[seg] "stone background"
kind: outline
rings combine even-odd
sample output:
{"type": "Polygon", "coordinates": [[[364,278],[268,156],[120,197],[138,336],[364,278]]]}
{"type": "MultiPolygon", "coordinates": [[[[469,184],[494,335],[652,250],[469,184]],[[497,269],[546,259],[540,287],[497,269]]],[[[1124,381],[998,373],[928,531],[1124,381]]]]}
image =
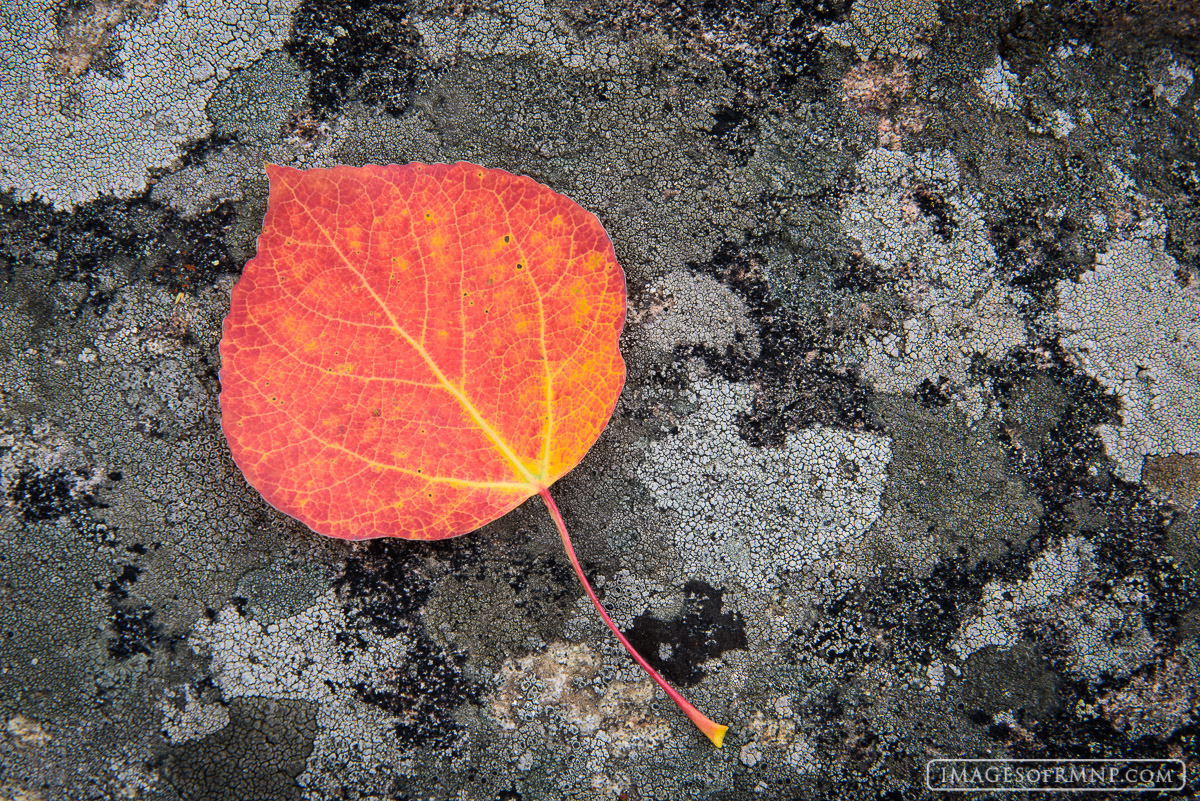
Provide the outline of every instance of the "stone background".
{"type": "Polygon", "coordinates": [[[1179,757],[1196,766],[1200,680],[1200,205],[1197,122],[1200,11],[1182,0],[1032,2],[701,0],[19,0],[0,5],[0,630],[0,797],[18,799],[918,799],[930,757],[1179,757]],[[231,286],[253,249],[267,198],[264,160],[298,167],[464,160],[534,177],[599,215],[628,274],[627,385],[608,430],[556,493],[584,562],[619,627],[699,707],[731,727],[724,750],[714,750],[625,655],[591,609],[537,500],[471,535],[438,544],[327,541],[267,507],[233,467],[219,428],[217,344],[231,286]]]}

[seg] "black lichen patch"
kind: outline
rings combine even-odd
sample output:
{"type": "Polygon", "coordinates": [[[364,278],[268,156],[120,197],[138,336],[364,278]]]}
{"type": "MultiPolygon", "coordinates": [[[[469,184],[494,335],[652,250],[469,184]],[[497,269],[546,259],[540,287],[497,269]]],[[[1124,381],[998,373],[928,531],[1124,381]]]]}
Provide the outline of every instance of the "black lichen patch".
{"type": "Polygon", "coordinates": [[[49,472],[27,471],[20,473],[7,494],[9,503],[14,506],[24,520],[28,522],[44,521],[71,515],[98,504],[91,491],[80,491],[81,480],[86,481],[91,477],[87,471],[79,470],[71,472],[58,468],[49,472]]]}
{"type": "Polygon", "coordinates": [[[798,663],[812,655],[840,668],[843,675],[852,674],[861,665],[881,657],[900,663],[929,664],[948,647],[964,619],[979,601],[988,582],[997,578],[1014,578],[1023,574],[1025,560],[1018,554],[998,562],[980,562],[973,567],[964,559],[940,562],[926,578],[912,578],[886,574],[860,590],[844,593],[827,603],[815,623],[794,633],[785,648],[792,662],[798,663]]]}
{"type": "Polygon", "coordinates": [[[80,206],[71,211],[58,211],[40,202],[13,203],[0,196],[0,272],[10,277],[18,273],[43,277],[33,283],[78,283],[84,290],[75,303],[103,310],[112,297],[116,287],[130,280],[147,279],[167,285],[174,291],[190,291],[210,284],[220,272],[231,269],[233,262],[224,245],[224,230],[236,217],[229,203],[191,220],[144,196],[128,201],[101,199],[80,206]]]}
{"type": "Polygon", "coordinates": [[[937,381],[935,382],[929,378],[924,379],[915,392],[915,399],[927,408],[944,407],[952,400],[953,388],[948,379],[942,376],[937,376],[937,381]]]}
{"type": "Polygon", "coordinates": [[[699,682],[705,675],[700,663],[732,649],[745,649],[747,644],[743,617],[738,613],[721,612],[723,592],[699,580],[691,580],[684,586],[684,614],[666,622],[645,614],[639,616],[625,635],[650,664],[669,681],[677,685],[691,686],[699,682]]]}
{"type": "Polygon", "coordinates": [[[416,544],[385,540],[378,540],[368,544],[346,561],[342,574],[334,581],[334,588],[345,601],[348,615],[355,623],[369,626],[383,635],[390,637],[411,630],[416,620],[415,614],[426,604],[432,585],[417,548],[426,547],[425,543],[416,544]]]}
{"type": "Polygon", "coordinates": [[[954,219],[952,209],[942,196],[923,184],[918,184],[906,193],[906,197],[914,203],[922,215],[930,221],[932,231],[946,242],[952,241],[959,223],[954,219]]]}
{"type": "Polygon", "coordinates": [[[782,446],[787,433],[816,424],[852,430],[869,430],[874,428],[869,410],[870,390],[860,383],[852,370],[830,364],[836,327],[832,322],[823,330],[812,330],[770,291],[761,272],[762,255],[727,242],[707,264],[689,264],[692,269],[715,276],[745,299],[752,320],[756,323],[761,347],[759,356],[750,356],[730,346],[722,353],[706,347],[691,348],[690,352],[702,357],[710,370],[729,381],[750,383],[757,388],[750,410],[739,417],[739,434],[754,446],[782,446]]]}
{"type": "Polygon", "coordinates": [[[423,635],[408,651],[406,661],[381,679],[380,686],[352,685],[360,698],[387,711],[399,718],[394,730],[398,742],[404,746],[448,746],[457,738],[458,728],[453,721],[455,710],[465,703],[479,704],[482,694],[482,685],[465,679],[461,666],[466,657],[461,654],[451,656],[423,635]]]}
{"type": "Polygon", "coordinates": [[[1003,218],[991,224],[991,239],[1001,266],[1000,274],[1010,283],[1027,291],[1036,306],[1030,312],[1032,316],[1054,309],[1057,303],[1056,287],[1060,280],[1074,280],[1094,262],[1094,253],[1082,239],[1080,227],[1072,217],[1054,203],[1042,202],[1037,204],[1023,203],[1003,218]]]}
{"type": "Polygon", "coordinates": [[[848,289],[858,292],[875,292],[893,279],[874,262],[866,258],[861,251],[854,250],[847,254],[840,267],[832,273],[834,289],[848,289]]]}
{"type": "Polygon", "coordinates": [[[745,166],[754,155],[757,140],[758,126],[753,117],[748,113],[747,104],[744,97],[739,96],[732,105],[715,109],[713,113],[714,124],[708,133],[715,138],[719,148],[734,157],[734,162],[739,166],[745,166]]]}
{"type": "Polygon", "coordinates": [[[114,607],[110,619],[110,625],[116,636],[109,641],[108,649],[111,656],[117,659],[127,659],[137,653],[149,654],[158,641],[161,632],[153,621],[154,611],[145,606],[137,606],[132,608],[114,607]]]}
{"type": "Polygon", "coordinates": [[[357,101],[370,105],[382,105],[390,114],[399,114],[408,106],[416,78],[417,53],[421,36],[409,22],[410,4],[406,2],[367,0],[304,0],[293,14],[294,26],[285,50],[312,75],[309,87],[309,100],[317,116],[324,117],[338,110],[346,102],[357,101]]]}
{"type": "MultiPolygon", "coordinates": [[[[373,685],[357,684],[353,688],[362,699],[399,717],[395,730],[398,741],[405,746],[448,746],[457,740],[459,729],[453,712],[464,703],[478,703],[482,695],[482,686],[463,675],[466,653],[451,653],[433,642],[419,616],[434,586],[422,557],[455,555],[454,545],[376,541],[351,557],[334,585],[344,601],[347,619],[357,626],[369,628],[386,637],[405,635],[411,639],[405,662],[373,685]]],[[[359,633],[343,632],[338,639],[345,648],[364,648],[367,644],[359,633]]],[[[472,562],[469,556],[459,564],[472,562]]]]}
{"type": "Polygon", "coordinates": [[[1014,451],[1014,459],[1045,507],[1038,538],[1045,542],[1073,534],[1085,536],[1097,549],[1097,567],[1103,581],[1114,582],[1133,575],[1144,575],[1150,582],[1152,603],[1144,616],[1156,636],[1171,639],[1176,617],[1195,604],[1179,565],[1166,555],[1166,523],[1172,516],[1160,500],[1141,485],[1132,485],[1115,478],[1105,467],[1104,446],[1095,427],[1118,422],[1116,401],[1092,379],[1074,371],[1055,353],[1053,364],[1045,366],[1046,348],[1038,353],[1021,352],[1006,362],[989,368],[1006,419],[1014,422],[1002,430],[1014,451]],[[1045,432],[1033,447],[1012,435],[1028,426],[1023,398],[1035,376],[1048,374],[1064,397],[1064,402],[1055,406],[1059,419],[1041,424],[1045,432]]]}
{"type": "Polygon", "coordinates": [[[128,590],[138,579],[141,570],[133,565],[126,565],[118,576],[108,585],[107,592],[110,607],[109,624],[111,632],[108,642],[108,652],[114,659],[125,660],[136,654],[150,654],[162,638],[162,631],[154,620],[154,610],[144,603],[131,598],[128,590]]]}
{"type": "Polygon", "coordinates": [[[247,799],[296,799],[301,797],[301,789],[296,779],[305,769],[317,732],[317,704],[301,700],[276,700],[251,697],[231,700],[228,709],[230,722],[225,728],[200,740],[171,748],[156,761],[167,781],[179,796],[187,801],[243,801],[247,799]]]}
{"type": "Polygon", "coordinates": [[[860,610],[848,610],[840,598],[827,609],[825,614],[798,638],[794,637],[788,644],[788,649],[794,662],[799,654],[797,649],[802,648],[808,653],[812,653],[830,665],[839,665],[851,669],[879,658],[879,649],[873,633],[867,628],[860,610]]]}

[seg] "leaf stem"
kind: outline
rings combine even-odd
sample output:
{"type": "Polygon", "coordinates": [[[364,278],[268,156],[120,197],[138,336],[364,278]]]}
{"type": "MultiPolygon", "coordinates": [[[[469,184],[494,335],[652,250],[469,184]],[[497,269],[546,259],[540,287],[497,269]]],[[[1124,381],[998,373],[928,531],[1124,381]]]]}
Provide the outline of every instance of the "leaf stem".
{"type": "Polygon", "coordinates": [[[721,747],[728,726],[716,724],[697,709],[659,675],[632,645],[618,629],[605,610],[585,575],[577,557],[561,514],[557,506],[546,487],[539,487],[539,492],[558,529],[566,552],[585,590],[602,619],[633,658],[681,709],[684,713],[717,748],[721,747]]]}

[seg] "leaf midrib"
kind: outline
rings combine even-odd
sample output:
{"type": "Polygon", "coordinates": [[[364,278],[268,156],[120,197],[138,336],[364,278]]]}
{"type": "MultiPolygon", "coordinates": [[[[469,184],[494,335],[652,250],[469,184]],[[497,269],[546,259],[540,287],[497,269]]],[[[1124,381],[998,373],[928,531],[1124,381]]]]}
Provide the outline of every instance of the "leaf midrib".
{"type": "MultiPolygon", "coordinates": [[[[319,223],[308,207],[297,199],[298,203],[348,269],[354,274],[387,317],[393,330],[410,345],[421,358],[443,389],[452,395],[488,440],[505,458],[521,480],[528,484],[534,494],[544,487],[545,475],[535,476],[515,454],[504,439],[483,417],[462,391],[451,382],[420,343],[405,331],[383,299],[371,286],[362,272],[347,255],[325,227],[319,223]]],[[[544,453],[549,454],[549,432],[547,432],[544,453]]],[[[425,312],[429,313],[427,301],[425,312]]],[[[543,457],[543,466],[547,460],[543,457]]]]}

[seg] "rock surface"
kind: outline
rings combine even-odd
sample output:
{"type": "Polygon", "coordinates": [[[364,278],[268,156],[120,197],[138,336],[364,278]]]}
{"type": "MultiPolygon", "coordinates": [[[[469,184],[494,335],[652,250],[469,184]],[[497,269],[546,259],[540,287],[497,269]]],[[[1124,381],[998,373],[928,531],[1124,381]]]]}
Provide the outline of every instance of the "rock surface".
{"type": "Polygon", "coordinates": [[[1199,22],[1187,4],[730,0],[293,1],[35,0],[0,9],[0,282],[0,796],[35,799],[668,799],[919,798],[931,756],[1142,758],[1196,755],[1200,544],[1200,189],[1197,174],[1199,22]],[[267,199],[263,161],[299,167],[464,160],[532,176],[598,214],[628,275],[627,385],[611,424],[582,464],[554,487],[582,559],[619,628],[700,708],[732,728],[717,752],[626,656],[593,612],[536,500],[472,535],[441,543],[327,541],[267,506],[233,466],[219,428],[217,346],[232,284],[253,250],[267,199]]]}

